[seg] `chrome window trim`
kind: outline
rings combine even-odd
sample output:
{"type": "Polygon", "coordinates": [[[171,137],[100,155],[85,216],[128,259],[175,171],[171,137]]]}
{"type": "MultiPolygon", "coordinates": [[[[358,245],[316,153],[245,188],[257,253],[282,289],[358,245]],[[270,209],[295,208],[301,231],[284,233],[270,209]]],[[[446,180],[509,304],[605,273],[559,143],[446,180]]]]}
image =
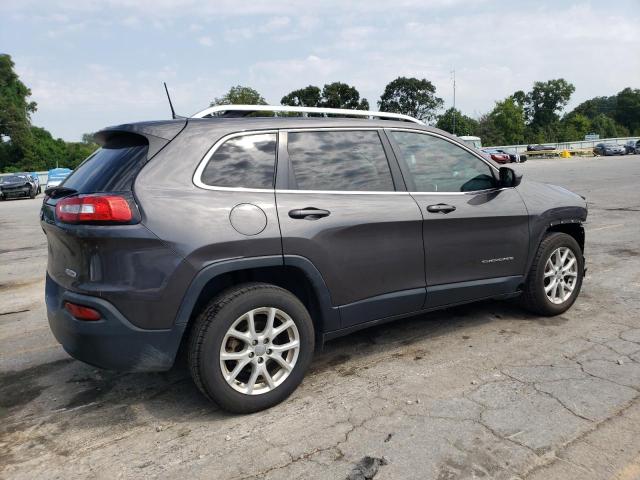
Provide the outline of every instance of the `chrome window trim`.
{"type": "MultiPolygon", "coordinates": [[[[230,139],[242,136],[265,134],[275,134],[277,143],[278,129],[272,129],[270,130],[253,130],[237,132],[225,135],[218,140],[214,144],[205,155],[198,165],[194,173],[192,180],[197,187],[208,190],[221,191],[248,192],[260,193],[261,192],[268,192],[273,193],[275,188],[258,188],[236,187],[231,187],[215,186],[206,184],[202,181],[201,177],[209,161],[220,146],[230,139]]],[[[276,160],[277,152],[274,156],[274,184],[275,182],[275,176],[276,160]]]]}
{"type": "MultiPolygon", "coordinates": [[[[212,186],[204,183],[201,179],[202,174],[208,162],[219,147],[228,140],[239,136],[265,134],[278,134],[279,131],[283,132],[330,131],[347,131],[378,130],[404,131],[423,134],[427,134],[451,141],[448,137],[422,129],[373,127],[307,127],[305,128],[290,128],[263,130],[249,130],[227,134],[215,142],[200,162],[193,175],[193,183],[198,187],[206,190],[219,191],[261,193],[302,194],[326,194],[349,195],[470,195],[502,190],[504,188],[488,189],[466,192],[418,192],[396,191],[368,191],[322,190],[295,190],[270,188],[266,189],[258,188],[212,186]]],[[[460,146],[498,172],[498,168],[490,164],[480,156],[464,145],[456,142],[450,142],[456,145],[460,146]]]]}

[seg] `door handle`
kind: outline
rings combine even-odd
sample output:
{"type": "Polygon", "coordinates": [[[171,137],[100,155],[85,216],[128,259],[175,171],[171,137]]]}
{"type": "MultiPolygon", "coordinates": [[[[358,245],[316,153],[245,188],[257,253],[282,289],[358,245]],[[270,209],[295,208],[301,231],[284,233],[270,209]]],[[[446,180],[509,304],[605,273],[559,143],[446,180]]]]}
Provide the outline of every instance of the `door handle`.
{"type": "Polygon", "coordinates": [[[431,205],[427,206],[427,211],[433,213],[441,213],[446,214],[456,210],[456,207],[452,205],[444,204],[440,203],[440,204],[431,205]]]}
{"type": "Polygon", "coordinates": [[[330,211],[322,209],[318,209],[313,207],[307,207],[302,209],[294,209],[289,211],[289,216],[294,219],[304,219],[315,220],[320,218],[330,216],[330,211]]]}

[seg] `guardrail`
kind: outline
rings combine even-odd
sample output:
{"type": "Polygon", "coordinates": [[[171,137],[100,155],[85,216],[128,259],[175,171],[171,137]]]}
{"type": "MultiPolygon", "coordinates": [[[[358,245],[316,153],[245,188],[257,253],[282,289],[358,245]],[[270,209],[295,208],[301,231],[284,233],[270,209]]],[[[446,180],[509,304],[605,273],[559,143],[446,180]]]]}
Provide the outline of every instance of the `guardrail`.
{"type": "MultiPolygon", "coordinates": [[[[618,137],[614,138],[606,138],[595,140],[552,143],[534,144],[537,145],[550,146],[555,147],[554,151],[560,152],[567,149],[570,153],[573,151],[592,151],[594,146],[600,143],[613,143],[622,145],[631,140],[637,141],[640,137],[618,137]]],[[[516,153],[523,153],[527,155],[539,155],[535,152],[526,150],[528,145],[503,145],[499,146],[492,146],[486,148],[496,148],[513,151],[516,153]]],[[[553,150],[547,150],[546,152],[548,155],[553,150]]]]}

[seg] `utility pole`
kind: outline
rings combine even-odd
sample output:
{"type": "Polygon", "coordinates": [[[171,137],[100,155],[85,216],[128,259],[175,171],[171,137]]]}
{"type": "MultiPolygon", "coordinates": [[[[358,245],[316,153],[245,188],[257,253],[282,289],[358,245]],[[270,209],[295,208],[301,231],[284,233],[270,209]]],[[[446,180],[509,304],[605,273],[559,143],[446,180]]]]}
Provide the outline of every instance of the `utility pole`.
{"type": "Polygon", "coordinates": [[[452,134],[455,135],[456,133],[456,86],[455,71],[455,67],[452,72],[453,78],[453,119],[452,134]]]}

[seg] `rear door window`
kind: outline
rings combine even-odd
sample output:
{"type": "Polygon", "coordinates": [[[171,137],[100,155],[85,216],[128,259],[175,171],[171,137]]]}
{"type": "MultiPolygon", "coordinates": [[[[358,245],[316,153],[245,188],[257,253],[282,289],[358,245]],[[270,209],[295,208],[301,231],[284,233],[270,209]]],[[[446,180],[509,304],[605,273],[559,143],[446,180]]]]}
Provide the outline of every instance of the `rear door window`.
{"type": "Polygon", "coordinates": [[[131,191],[136,174],[147,160],[148,142],[144,137],[137,135],[124,135],[111,140],[84,161],[74,171],[62,184],[65,187],[75,190],[80,193],[131,191]]]}
{"type": "Polygon", "coordinates": [[[394,191],[394,186],[388,162],[378,132],[371,130],[364,131],[319,131],[289,132],[287,146],[292,172],[293,188],[300,190],[340,191],[394,191]]]}
{"type": "Polygon", "coordinates": [[[274,179],[277,137],[275,133],[266,134],[251,134],[239,136],[229,139],[216,149],[203,170],[201,177],[201,182],[208,186],[271,189],[274,185],[274,179]]]}

